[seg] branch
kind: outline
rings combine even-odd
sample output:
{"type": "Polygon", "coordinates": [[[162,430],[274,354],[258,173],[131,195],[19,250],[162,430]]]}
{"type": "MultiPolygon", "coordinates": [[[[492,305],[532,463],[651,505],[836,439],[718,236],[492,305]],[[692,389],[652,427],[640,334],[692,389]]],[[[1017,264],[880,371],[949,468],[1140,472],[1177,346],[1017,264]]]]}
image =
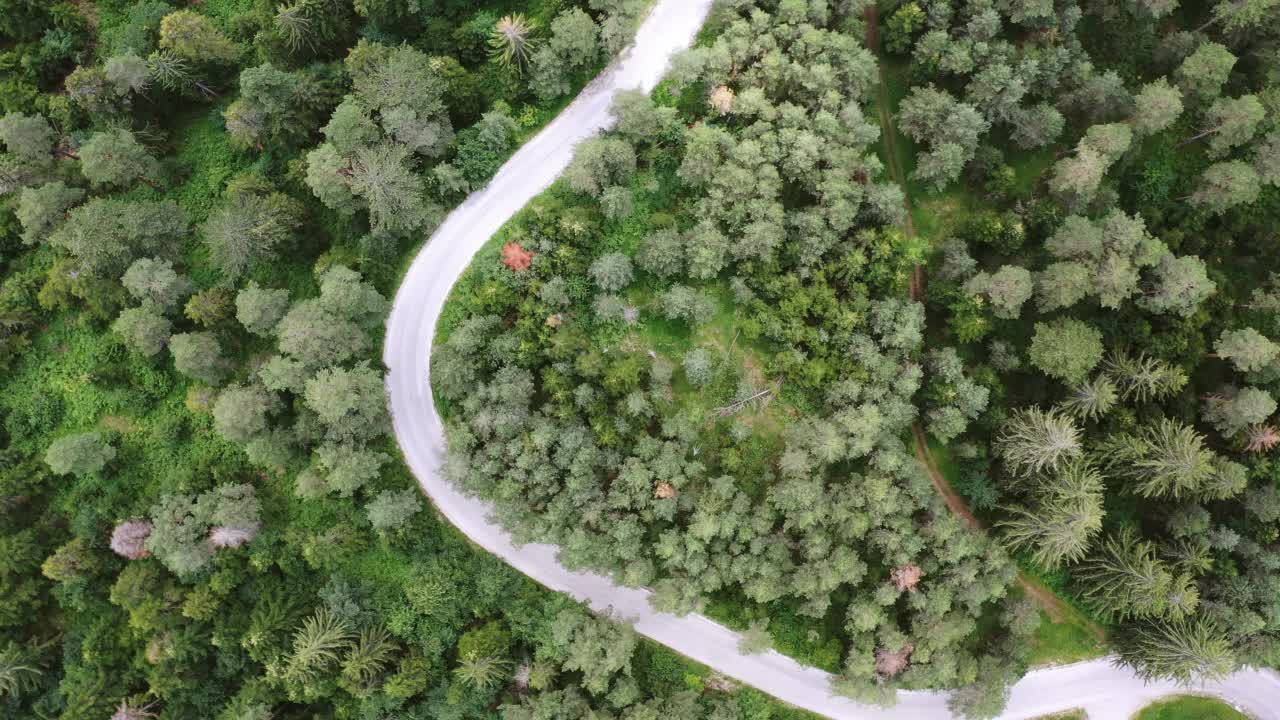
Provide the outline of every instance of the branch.
{"type": "Polygon", "coordinates": [[[750,403],[774,392],[778,388],[767,388],[747,398],[716,409],[715,411],[719,416],[724,417],[737,412],[750,403]]]}

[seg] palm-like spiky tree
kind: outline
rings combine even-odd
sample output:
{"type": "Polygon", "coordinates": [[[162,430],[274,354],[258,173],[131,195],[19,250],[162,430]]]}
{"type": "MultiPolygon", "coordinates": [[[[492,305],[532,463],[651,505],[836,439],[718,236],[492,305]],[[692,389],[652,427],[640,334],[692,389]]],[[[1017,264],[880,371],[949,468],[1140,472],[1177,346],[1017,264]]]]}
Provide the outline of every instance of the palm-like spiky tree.
{"type": "Polygon", "coordinates": [[[1183,684],[1220,679],[1234,670],[1237,664],[1229,639],[1213,621],[1201,616],[1187,620],[1138,625],[1119,635],[1115,643],[1119,664],[1131,667],[1145,680],[1172,679],[1183,684]]]}
{"type": "Polygon", "coordinates": [[[1119,387],[1123,401],[1135,400],[1139,402],[1162,399],[1176,393],[1186,385],[1187,377],[1184,371],[1163,361],[1143,354],[1132,356],[1123,352],[1114,353],[1104,362],[1103,371],[1119,387]]]}
{"type": "Polygon", "coordinates": [[[508,673],[511,664],[507,659],[490,656],[464,657],[455,672],[455,676],[462,682],[479,691],[491,689],[501,683],[508,673]]]}
{"type": "Polygon", "coordinates": [[[29,651],[10,641],[0,652],[0,697],[15,697],[21,693],[35,689],[43,672],[29,651]]]}
{"type": "Polygon", "coordinates": [[[1202,575],[1212,569],[1214,563],[1214,559],[1210,551],[1210,546],[1201,538],[1182,538],[1170,541],[1162,544],[1161,551],[1165,558],[1178,570],[1185,574],[1192,576],[1202,575]]]}
{"type": "Polygon", "coordinates": [[[343,675],[351,682],[360,686],[370,686],[391,662],[397,648],[396,644],[387,631],[379,625],[362,629],[343,664],[343,675]]]}
{"type": "Polygon", "coordinates": [[[315,39],[313,21],[310,15],[310,3],[306,0],[300,0],[292,4],[280,6],[274,18],[276,29],[290,50],[297,51],[305,47],[315,49],[315,39]]]}
{"type": "Polygon", "coordinates": [[[321,608],[312,616],[306,619],[301,628],[294,633],[294,648],[287,665],[284,675],[290,679],[304,682],[312,679],[331,664],[337,662],[342,652],[351,646],[351,632],[345,620],[327,608],[321,608]]]}
{"type": "Polygon", "coordinates": [[[996,439],[996,449],[1011,474],[1025,477],[1048,471],[1052,472],[1069,460],[1082,454],[1079,429],[1069,416],[1055,408],[1045,412],[1036,407],[1028,407],[1017,411],[1005,422],[996,439]]]}
{"type": "Polygon", "coordinates": [[[491,57],[500,64],[513,69],[521,74],[527,65],[535,43],[533,37],[537,27],[536,22],[529,20],[521,13],[506,15],[498,21],[490,38],[491,57]]]}
{"type": "Polygon", "coordinates": [[[1197,492],[1215,473],[1215,454],[1204,445],[1204,438],[1191,427],[1169,419],[1163,419],[1136,432],[1112,436],[1100,445],[1097,456],[1104,469],[1115,475],[1132,481],[1136,492],[1145,497],[1180,498],[1197,492]]]}
{"type": "Polygon", "coordinates": [[[1073,389],[1062,405],[1064,410],[1081,421],[1093,421],[1105,415],[1115,404],[1119,397],[1119,392],[1114,382],[1105,375],[1099,375],[1073,389]]]}
{"type": "Polygon", "coordinates": [[[1108,537],[1100,552],[1078,570],[1078,576],[1089,586],[1084,595],[1098,611],[1107,616],[1121,619],[1157,617],[1165,615],[1174,578],[1162,560],[1158,558],[1153,544],[1141,538],[1132,527],[1125,527],[1119,533],[1108,537]]]}
{"type": "Polygon", "coordinates": [[[1004,531],[1004,539],[1013,548],[1030,552],[1037,562],[1051,568],[1066,562],[1078,561],[1085,556],[1094,536],[1100,531],[1104,513],[1102,476],[1085,458],[1076,458],[1067,462],[1055,472],[1041,476],[1035,486],[1036,503],[1033,509],[1022,507],[1009,508],[1010,517],[998,524],[1004,531]]]}

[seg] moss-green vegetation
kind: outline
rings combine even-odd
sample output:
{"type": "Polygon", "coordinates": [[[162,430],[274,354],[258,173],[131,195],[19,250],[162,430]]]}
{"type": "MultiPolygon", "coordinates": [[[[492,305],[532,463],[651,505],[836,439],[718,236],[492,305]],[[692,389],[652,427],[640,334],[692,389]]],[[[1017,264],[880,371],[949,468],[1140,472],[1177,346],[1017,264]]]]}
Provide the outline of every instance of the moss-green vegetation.
{"type": "Polygon", "coordinates": [[[1231,706],[1221,701],[1212,698],[1188,695],[1169,699],[1162,699],[1144,708],[1135,716],[1135,720],[1247,720],[1248,717],[1231,706]]]}
{"type": "Polygon", "coordinates": [[[1078,709],[1070,711],[1037,717],[1031,720],[1089,720],[1089,715],[1083,710],[1078,709]]]}
{"type": "Polygon", "coordinates": [[[1073,615],[1056,622],[1042,611],[1042,621],[1032,641],[1032,650],[1029,661],[1032,666],[1067,664],[1102,657],[1107,653],[1107,648],[1079,618],[1073,615]]]}

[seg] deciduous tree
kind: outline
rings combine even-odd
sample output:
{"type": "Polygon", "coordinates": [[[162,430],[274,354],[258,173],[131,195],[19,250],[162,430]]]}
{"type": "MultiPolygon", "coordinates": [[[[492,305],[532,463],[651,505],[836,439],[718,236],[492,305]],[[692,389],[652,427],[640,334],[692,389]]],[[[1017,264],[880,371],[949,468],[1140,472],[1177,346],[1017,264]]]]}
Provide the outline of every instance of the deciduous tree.
{"type": "Polygon", "coordinates": [[[1075,384],[1084,380],[1086,376],[1102,359],[1103,349],[1101,333],[1085,322],[1069,318],[1060,318],[1048,323],[1036,323],[1029,353],[1031,363],[1047,375],[1060,379],[1069,384],[1075,384]]]}
{"type": "Polygon", "coordinates": [[[116,455],[116,451],[100,432],[87,432],[62,436],[52,442],[46,451],[44,458],[50,469],[56,474],[84,476],[100,472],[116,455]]]}

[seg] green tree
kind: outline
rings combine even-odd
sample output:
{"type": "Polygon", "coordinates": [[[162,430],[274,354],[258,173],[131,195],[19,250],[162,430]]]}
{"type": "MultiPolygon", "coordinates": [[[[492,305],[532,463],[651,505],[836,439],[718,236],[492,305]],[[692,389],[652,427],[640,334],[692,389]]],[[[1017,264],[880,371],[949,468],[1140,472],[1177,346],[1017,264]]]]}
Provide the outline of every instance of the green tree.
{"type": "Polygon", "coordinates": [[[146,256],[162,256],[171,252],[187,234],[189,229],[185,213],[174,201],[135,201],[95,198],[69,212],[66,221],[49,236],[49,244],[67,251],[78,260],[83,269],[98,276],[119,277],[136,258],[146,256]]]}
{"type": "Polygon", "coordinates": [[[362,198],[368,210],[371,224],[375,231],[385,231],[394,235],[407,233],[420,228],[431,220],[436,210],[426,199],[421,179],[409,168],[409,149],[400,145],[384,144],[357,150],[351,164],[350,189],[357,196],[362,198]]]}
{"type": "Polygon", "coordinates": [[[306,406],[318,415],[331,439],[344,442],[369,440],[385,433],[389,426],[389,416],[386,405],[384,384],[381,375],[364,362],[352,368],[326,368],[306,383],[305,398],[306,406]]]}
{"type": "Polygon", "coordinates": [[[162,496],[159,502],[151,508],[153,529],[146,542],[148,550],[153,554],[171,571],[181,578],[189,579],[194,577],[206,568],[213,555],[213,548],[204,542],[207,529],[207,522],[197,517],[194,499],[190,495],[175,494],[162,496]]]}
{"type": "Polygon", "coordinates": [[[1265,136],[1262,140],[1255,144],[1253,158],[1254,168],[1258,172],[1261,182],[1280,188],[1280,130],[1274,130],[1265,136]]]}
{"type": "Polygon", "coordinates": [[[565,180],[574,191],[598,197],[609,187],[626,184],[636,169],[636,156],[631,144],[619,138],[592,138],[581,143],[576,150],[574,159],[565,172],[565,180]]]}
{"type": "Polygon", "coordinates": [[[714,358],[709,351],[704,348],[694,348],[685,353],[682,360],[682,365],[686,376],[690,383],[696,387],[704,387],[716,378],[718,368],[714,358]]]}
{"type": "Polygon", "coordinates": [[[116,451],[100,432],[86,432],[63,436],[56,439],[47,448],[44,458],[46,463],[53,472],[60,475],[70,474],[80,477],[100,472],[116,455],[116,451]]]}
{"type": "Polygon", "coordinates": [[[1173,575],[1157,555],[1155,546],[1140,537],[1133,527],[1125,526],[1119,533],[1108,536],[1100,552],[1096,554],[1077,571],[1079,578],[1087,585],[1086,596],[1093,607],[1105,617],[1122,619],[1163,617],[1173,608],[1183,608],[1184,601],[1171,605],[1170,596],[1175,586],[1173,575]]]}
{"type": "Polygon", "coordinates": [[[1228,387],[1225,392],[1208,395],[1206,399],[1204,419],[1211,423],[1225,436],[1233,437],[1251,425],[1265,423],[1276,410],[1277,404],[1274,398],[1266,391],[1258,388],[1249,387],[1237,390],[1228,387]]]}
{"type": "Polygon", "coordinates": [[[615,97],[610,111],[616,120],[616,131],[634,144],[661,144],[663,139],[680,128],[676,109],[659,105],[647,94],[638,90],[620,91],[615,97]]]}
{"type": "Polygon", "coordinates": [[[283,677],[294,682],[304,683],[312,681],[340,660],[341,656],[351,648],[354,635],[346,621],[326,607],[322,607],[304,621],[302,626],[294,633],[292,650],[284,667],[283,677]]]}
{"type": "Polygon", "coordinates": [[[1079,198],[1087,201],[1095,195],[1101,183],[1108,165],[1107,159],[1091,147],[1082,147],[1074,154],[1057,161],[1053,167],[1053,173],[1048,182],[1050,189],[1057,195],[1069,198],[1079,198]]]}
{"type": "Polygon", "coordinates": [[[24,163],[43,167],[52,163],[54,148],[60,138],[43,116],[11,112],[0,117],[0,142],[19,160],[24,163]]]}
{"type": "Polygon", "coordinates": [[[214,427],[223,438],[233,442],[246,443],[268,430],[268,417],[276,408],[275,398],[261,386],[250,386],[232,385],[224,389],[218,396],[213,408],[214,427]]]}
{"type": "Polygon", "coordinates": [[[1130,667],[1142,678],[1149,680],[1171,679],[1180,683],[1210,682],[1224,677],[1236,668],[1237,662],[1228,639],[1213,621],[1201,615],[1187,620],[1177,621],[1161,621],[1131,626],[1117,636],[1114,645],[1121,664],[1130,667]]]}
{"type": "Polygon", "coordinates": [[[114,129],[95,133],[80,149],[81,169],[84,176],[92,182],[122,187],[129,186],[136,180],[141,181],[158,190],[158,185],[150,177],[158,172],[159,164],[129,130],[114,129]]]}
{"type": "Polygon", "coordinates": [[[1140,92],[1134,97],[1135,105],[1134,115],[1129,119],[1134,131],[1139,137],[1154,135],[1166,129],[1176,121],[1183,111],[1182,94],[1162,77],[1155,81],[1145,84],[1140,92]]]}
{"type": "Polygon", "coordinates": [[[1070,261],[1052,263],[1035,276],[1035,292],[1038,311],[1046,313],[1072,306],[1084,298],[1091,289],[1090,268],[1083,263],[1070,261]]]}
{"type": "Polygon", "coordinates": [[[236,295],[236,318],[249,332],[262,337],[273,335],[278,324],[289,308],[289,291],[285,289],[266,289],[259,287],[256,282],[252,281],[236,295]]]}
{"type": "Polygon", "coordinates": [[[1275,0],[1223,0],[1213,5],[1211,18],[1198,28],[1198,33],[1220,23],[1222,31],[1227,34],[1238,34],[1275,21],[1280,13],[1280,3],[1275,0]]]}
{"type": "Polygon", "coordinates": [[[235,61],[240,53],[236,45],[225,37],[213,24],[209,18],[190,10],[181,10],[165,16],[161,22],[159,43],[161,48],[170,50],[180,57],[196,63],[230,63],[235,61]]]}
{"type": "Polygon", "coordinates": [[[210,258],[226,279],[234,283],[252,264],[273,259],[281,248],[293,241],[302,221],[302,207],[297,201],[282,193],[270,192],[265,188],[233,184],[228,190],[225,202],[200,226],[200,233],[209,251],[210,258]]]}
{"type": "Polygon", "coordinates": [[[1238,60],[1225,46],[1212,42],[1206,42],[1197,47],[1194,53],[1185,59],[1175,73],[1175,79],[1185,92],[1204,101],[1218,95],[1238,60]]]}
{"type": "Polygon", "coordinates": [[[1033,283],[1031,273],[1026,269],[1016,265],[1005,265],[991,275],[980,271],[966,282],[964,287],[965,291],[973,295],[985,295],[990,302],[995,317],[1007,319],[1017,319],[1020,314],[1022,305],[1033,295],[1033,283]]]}
{"type": "Polygon", "coordinates": [[[1043,147],[1055,141],[1061,134],[1065,127],[1065,119],[1059,110],[1046,103],[1038,103],[1033,105],[1012,110],[1010,120],[1013,126],[1012,139],[1020,148],[1029,149],[1043,147]]]}
{"type": "Polygon", "coordinates": [[[188,377],[213,385],[219,385],[231,368],[231,364],[223,354],[221,346],[214,334],[209,332],[175,334],[170,338],[169,345],[177,370],[188,377]]]}
{"type": "MultiPolygon", "coordinates": [[[[1093,466],[1083,459],[1075,458],[1051,468],[1035,482],[1033,507],[1009,507],[1009,517],[999,523],[1005,542],[1015,549],[1028,551],[1042,565],[1053,569],[1066,562],[1075,562],[1084,558],[1093,539],[1101,530],[1104,514],[1102,477],[1093,466]]],[[[1005,458],[1007,466],[1010,460],[1007,454],[1005,458]]],[[[1010,422],[1026,422],[1016,419],[1010,422]]]]}
{"type": "Polygon", "coordinates": [[[622,253],[614,252],[600,256],[592,263],[589,269],[590,275],[600,289],[606,292],[617,292],[622,290],[630,284],[633,277],[632,264],[629,256],[622,253]]]}
{"type": "Polygon", "coordinates": [[[910,2],[902,5],[889,17],[885,25],[884,41],[886,50],[891,53],[898,54],[906,53],[910,49],[913,37],[925,25],[926,17],[924,12],[916,2],[910,2]]]}
{"type": "Polygon", "coordinates": [[[1142,298],[1141,303],[1146,309],[1159,313],[1174,314],[1185,318],[1194,314],[1201,303],[1216,292],[1216,283],[1208,277],[1206,266],[1201,258],[1193,255],[1177,257],[1168,254],[1159,261],[1154,274],[1154,288],[1142,298]]]}
{"type": "Polygon", "coordinates": [[[411,153],[430,158],[437,158],[445,154],[453,137],[453,130],[444,100],[447,85],[444,73],[438,71],[439,61],[408,45],[390,47],[362,41],[348,55],[345,65],[352,78],[355,99],[370,112],[377,114],[379,123],[388,138],[401,145],[411,153]]]}
{"type": "Polygon", "coordinates": [[[1191,427],[1168,419],[1163,419],[1150,425],[1142,426],[1133,432],[1111,436],[1098,448],[1096,455],[1101,465],[1114,476],[1132,482],[1131,489],[1142,496],[1177,499],[1196,494],[1215,474],[1215,454],[1204,446],[1204,438],[1191,427]]]}
{"type": "Polygon", "coordinates": [[[1261,193],[1261,178],[1252,166],[1242,161],[1235,160],[1215,163],[1204,172],[1198,189],[1188,197],[1192,204],[1202,208],[1213,214],[1221,214],[1239,205],[1252,204],[1261,193]]]}
{"type": "Polygon", "coordinates": [[[513,70],[521,75],[529,64],[532,52],[537,46],[533,36],[537,30],[537,23],[528,19],[521,13],[514,13],[503,17],[496,23],[489,40],[491,56],[498,63],[513,70]]]}
{"type": "Polygon", "coordinates": [[[367,333],[356,323],[327,309],[320,299],[311,299],[295,303],[275,327],[280,351],[306,367],[321,367],[340,363],[364,352],[370,345],[370,339],[367,333]]]}
{"type": "Polygon", "coordinates": [[[223,323],[230,315],[233,301],[230,293],[225,287],[213,287],[198,292],[188,300],[183,309],[184,315],[189,319],[202,327],[213,328],[223,323]]]}
{"type": "Polygon", "coordinates": [[[1078,419],[1086,421],[1096,420],[1107,414],[1115,405],[1119,397],[1119,391],[1115,383],[1105,374],[1100,374],[1091,379],[1083,382],[1073,388],[1062,404],[1064,410],[1078,419]]]}
{"type": "Polygon", "coordinates": [[[362,628],[359,634],[351,644],[350,649],[342,663],[342,672],[344,679],[358,688],[370,688],[390,665],[395,656],[397,644],[388,631],[379,625],[362,628]]]}
{"type": "Polygon", "coordinates": [[[1239,330],[1224,330],[1216,342],[1214,348],[1219,357],[1230,361],[1238,371],[1246,373],[1258,371],[1270,365],[1280,354],[1280,347],[1252,328],[1247,327],[1239,330]]]}
{"type": "Polygon", "coordinates": [[[145,304],[139,307],[127,309],[122,312],[112,325],[112,330],[122,338],[126,346],[144,356],[151,357],[159,353],[166,345],[172,332],[172,323],[152,304],[145,304]]]}
{"type": "Polygon", "coordinates": [[[1056,469],[1068,460],[1081,456],[1083,452],[1079,429],[1068,415],[1057,410],[1043,411],[1036,407],[1018,409],[1002,426],[995,440],[995,448],[1010,474],[1025,477],[1056,469]]]}
{"type": "Polygon", "coordinates": [[[158,258],[141,258],[132,263],[122,277],[121,281],[126,290],[136,299],[145,303],[150,303],[157,309],[163,312],[175,307],[194,290],[194,284],[185,276],[177,272],[170,261],[158,258]]]}
{"type": "Polygon", "coordinates": [[[560,13],[552,22],[550,28],[551,34],[547,41],[539,45],[533,53],[530,61],[531,69],[530,86],[540,98],[547,100],[567,94],[571,88],[570,83],[575,74],[582,72],[595,64],[600,54],[600,28],[592,18],[580,8],[575,7],[560,13]]]}
{"type": "Polygon", "coordinates": [[[26,693],[36,690],[41,684],[44,671],[34,653],[13,641],[8,641],[0,651],[0,698],[16,698],[26,693]]]}
{"type": "Polygon", "coordinates": [[[240,97],[223,112],[226,127],[233,143],[239,147],[263,149],[269,144],[289,144],[302,141],[309,137],[320,123],[316,110],[331,108],[329,97],[309,73],[280,70],[269,64],[243,70],[240,75],[240,97]]]}
{"type": "Polygon", "coordinates": [[[66,186],[62,181],[54,181],[35,188],[24,188],[20,193],[15,215],[23,227],[22,239],[25,244],[35,244],[41,242],[65,220],[70,209],[79,204],[85,196],[85,192],[80,189],[66,186]]]}
{"type": "Polygon", "coordinates": [[[401,491],[384,490],[366,505],[366,513],[369,520],[374,529],[380,531],[393,530],[402,526],[423,508],[416,489],[408,489],[401,491]]]}
{"type": "Polygon", "coordinates": [[[1103,355],[1102,334],[1085,322],[1069,318],[1060,318],[1048,323],[1036,323],[1028,357],[1032,364],[1047,375],[1060,379],[1069,384],[1081,383],[1090,371],[1101,361],[1103,355]]]}
{"type": "Polygon", "coordinates": [[[1124,352],[1118,352],[1110,355],[1104,363],[1103,371],[1120,389],[1122,399],[1126,401],[1133,400],[1144,402],[1163,399],[1181,390],[1187,383],[1186,374],[1179,368],[1161,360],[1142,354],[1134,356],[1124,352]]]}

